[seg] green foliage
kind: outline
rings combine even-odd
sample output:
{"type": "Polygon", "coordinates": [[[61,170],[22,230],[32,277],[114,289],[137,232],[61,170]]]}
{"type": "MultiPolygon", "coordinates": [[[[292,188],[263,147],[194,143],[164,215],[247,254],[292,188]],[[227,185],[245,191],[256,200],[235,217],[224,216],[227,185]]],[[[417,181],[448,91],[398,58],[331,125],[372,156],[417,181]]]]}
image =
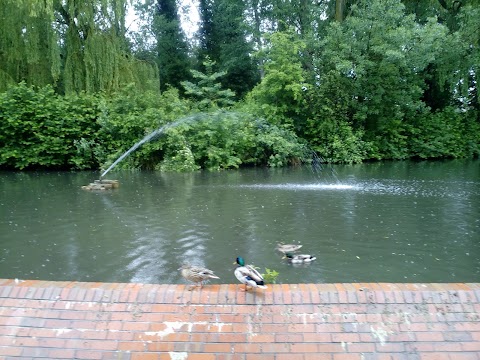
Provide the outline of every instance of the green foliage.
{"type": "MultiPolygon", "coordinates": [[[[173,144],[169,147],[164,160],[160,163],[156,165],[155,169],[163,171],[176,172],[187,172],[199,170],[200,166],[195,163],[195,158],[189,146],[188,146],[185,141],[183,143],[179,143],[173,144]]],[[[168,142],[171,142],[170,138],[168,142]]]]}
{"type": "Polygon", "coordinates": [[[435,110],[454,105],[455,99],[475,96],[477,86],[471,83],[472,78],[478,78],[478,66],[480,34],[479,36],[480,10],[478,0],[449,1],[430,0],[426,1],[403,1],[408,13],[415,13],[417,23],[424,24],[432,18],[436,18],[438,22],[443,24],[449,29],[451,36],[444,41],[441,56],[437,56],[427,75],[427,87],[425,91],[427,104],[435,110]],[[471,89],[474,89],[472,94],[471,89]]]}
{"type": "Polygon", "coordinates": [[[402,160],[409,158],[408,145],[408,135],[407,131],[408,127],[401,119],[391,119],[388,124],[379,126],[377,133],[373,141],[373,146],[378,148],[378,152],[370,152],[369,154],[370,158],[402,160]]]}
{"type": "Polygon", "coordinates": [[[9,88],[6,92],[0,94],[0,142],[2,146],[0,153],[0,166],[8,168],[22,169],[35,167],[54,168],[63,168],[75,166],[80,168],[93,166],[95,162],[88,153],[82,158],[77,157],[77,147],[82,138],[94,139],[99,126],[94,122],[97,111],[93,97],[80,95],[71,101],[56,95],[50,85],[37,90],[22,83],[17,86],[9,88]]]}
{"type": "Polygon", "coordinates": [[[184,34],[182,30],[178,12],[178,7],[175,0],[157,0],[144,10],[154,13],[152,25],[151,27],[156,39],[156,52],[155,56],[159,67],[160,83],[160,88],[163,92],[170,86],[180,88],[180,83],[190,78],[189,69],[191,66],[191,62],[189,58],[189,48],[184,34]]]}
{"type": "Polygon", "coordinates": [[[265,165],[275,167],[298,163],[309,156],[305,146],[293,132],[271,125],[247,114],[218,111],[214,113],[199,115],[190,121],[180,122],[177,126],[169,128],[165,135],[157,141],[163,154],[163,159],[157,167],[161,169],[182,171],[203,168],[211,170],[218,170],[236,168],[247,165],[265,165]]]}
{"type": "Polygon", "coordinates": [[[309,142],[314,150],[328,162],[337,163],[361,163],[365,158],[366,152],[369,147],[368,143],[363,140],[364,136],[364,131],[361,127],[357,128],[353,127],[349,112],[350,101],[348,92],[343,91],[347,85],[348,80],[333,71],[332,71],[324,76],[324,81],[318,86],[308,92],[308,101],[311,105],[311,110],[312,114],[307,120],[303,131],[303,135],[309,142]]]}
{"type": "Polygon", "coordinates": [[[252,111],[265,118],[273,124],[294,126],[298,126],[303,119],[304,115],[306,83],[304,77],[299,53],[305,49],[305,43],[299,39],[291,30],[290,32],[276,33],[271,36],[271,45],[266,51],[264,67],[265,75],[262,80],[249,94],[247,98],[247,105],[251,107],[252,111]]]}
{"type": "MultiPolygon", "coordinates": [[[[225,0],[209,1],[201,0],[199,3],[199,9],[201,20],[198,38],[200,41],[200,48],[198,52],[197,58],[199,62],[208,57],[216,63],[214,71],[226,73],[221,79],[222,87],[232,89],[238,99],[242,98],[258,81],[258,71],[250,55],[252,54],[254,50],[251,43],[247,40],[249,37],[245,27],[246,4],[244,1],[232,0],[225,0]]],[[[204,72],[205,69],[198,69],[204,72]]]]}
{"type": "Polygon", "coordinates": [[[259,148],[257,152],[258,157],[261,153],[266,160],[267,165],[271,167],[280,167],[299,164],[309,157],[309,152],[301,140],[294,132],[284,127],[275,126],[265,123],[259,123],[259,131],[257,135],[257,143],[259,148]]]}
{"type": "Polygon", "coordinates": [[[328,162],[335,163],[348,163],[346,164],[361,163],[364,159],[368,145],[363,139],[364,132],[360,130],[355,131],[349,123],[345,121],[325,120],[317,121],[309,120],[309,126],[312,122],[311,128],[315,130],[315,134],[310,133],[314,138],[311,145],[314,151],[328,162]]]}
{"type": "Polygon", "coordinates": [[[279,275],[279,273],[275,270],[267,268],[265,268],[265,273],[261,275],[263,276],[266,283],[271,284],[275,284],[277,279],[279,275]]]}
{"type": "Polygon", "coordinates": [[[428,113],[428,109],[422,100],[424,84],[421,74],[437,57],[442,55],[444,43],[451,41],[448,29],[432,18],[426,20],[424,24],[417,24],[413,15],[405,15],[404,5],[395,0],[360,1],[351,8],[352,12],[342,23],[333,23],[328,29],[324,40],[320,43],[318,61],[316,65],[319,80],[313,101],[316,122],[306,127],[306,136],[313,137],[319,148],[331,147],[334,153],[345,149],[347,152],[338,157],[357,161],[362,158],[377,159],[404,159],[410,157],[408,139],[410,128],[409,120],[428,113]],[[356,142],[347,140],[351,138],[339,124],[351,126],[354,134],[362,137],[365,144],[356,149],[350,147],[356,142]],[[325,134],[322,130],[333,126],[322,122],[334,124],[335,131],[331,139],[324,137],[331,145],[321,145],[322,139],[317,136],[319,132],[325,134]],[[336,138],[340,133],[343,145],[335,149],[336,138]]]}
{"type": "MultiPolygon", "coordinates": [[[[73,140],[73,147],[68,155],[68,163],[64,168],[83,169],[88,169],[97,168],[99,164],[99,160],[106,156],[100,131],[101,128],[97,121],[100,111],[100,105],[99,98],[91,94],[82,93],[78,95],[71,95],[63,97],[67,110],[68,115],[63,120],[71,125],[76,124],[75,130],[69,131],[69,135],[73,140]]],[[[68,130],[68,126],[64,126],[64,131],[68,130]]]]}
{"type": "Polygon", "coordinates": [[[480,49],[480,10],[476,0],[414,2],[391,0],[328,1],[315,4],[307,0],[293,2],[272,0],[239,2],[234,0],[200,0],[201,26],[192,53],[206,61],[200,71],[192,71],[195,80],[183,83],[185,91],[169,87],[167,83],[178,85],[193,64],[189,62],[186,43],[179,25],[177,3],[173,0],[150,0],[132,5],[138,10],[142,8],[144,24],[131,45],[125,22],[127,0],[49,1],[5,0],[0,10],[0,92],[0,166],[6,168],[61,168],[88,169],[109,164],[152,131],[199,111],[208,112],[167,131],[161,139],[143,145],[119,167],[189,171],[201,168],[220,169],[251,165],[283,166],[297,162],[305,150],[304,140],[329,162],[355,163],[370,159],[440,158],[479,156],[480,93],[478,89],[480,49]],[[336,4],[345,6],[340,21],[332,21],[336,4]],[[254,115],[217,113],[217,109],[235,107],[237,111],[254,115]],[[234,104],[254,85],[258,84],[241,103],[234,104]],[[251,58],[253,43],[258,56],[251,58]],[[153,33],[157,39],[156,43],[149,40],[153,33]]]}
{"type": "Polygon", "coordinates": [[[61,24],[62,36],[61,44],[64,62],[61,90],[67,94],[85,91],[92,93],[103,91],[108,93],[113,92],[130,83],[135,83],[139,89],[145,89],[146,85],[151,84],[151,77],[158,77],[156,65],[130,57],[127,44],[125,21],[127,4],[125,0],[89,0],[87,1],[69,1],[65,2],[57,1],[53,2],[56,17],[61,24]]]}
{"type": "Polygon", "coordinates": [[[465,158],[478,157],[480,154],[480,124],[475,119],[455,110],[454,108],[448,107],[443,111],[426,115],[417,119],[414,124],[410,129],[408,140],[412,156],[424,159],[437,158],[465,158]]]}
{"type": "Polygon", "coordinates": [[[52,1],[21,1],[5,0],[1,2],[0,11],[0,91],[5,91],[8,85],[13,85],[24,80],[28,85],[44,86],[48,84],[54,85],[58,81],[60,74],[60,50],[58,46],[59,37],[52,25],[54,21],[54,13],[52,1]]]}
{"type": "MultiPolygon", "coordinates": [[[[134,85],[127,86],[113,96],[106,98],[102,95],[74,94],[63,97],[55,94],[51,86],[37,89],[22,83],[0,94],[0,166],[6,168],[37,168],[88,169],[97,168],[100,164],[114,160],[140,139],[152,131],[183,116],[190,111],[189,103],[179,98],[178,91],[172,89],[164,92],[160,97],[157,92],[137,93],[134,85]]],[[[142,153],[143,149],[139,151],[139,158],[132,156],[131,163],[126,167],[140,167],[142,153]]]]}
{"type": "Polygon", "coordinates": [[[6,168],[57,168],[90,169],[102,164],[110,164],[141,139],[164,126],[168,128],[159,138],[146,143],[120,164],[120,168],[160,169],[166,171],[193,171],[202,168],[213,170],[236,168],[247,165],[283,166],[301,161],[308,156],[306,146],[293,132],[267,123],[247,114],[220,111],[187,116],[191,111],[190,102],[180,99],[178,91],[173,89],[166,91],[160,96],[155,92],[136,93],[132,84],[113,96],[106,97],[82,94],[63,97],[56,95],[51,87],[37,89],[21,84],[0,95],[0,166],[6,168]]]}
{"type": "MultiPolygon", "coordinates": [[[[110,164],[137,142],[153,131],[186,115],[192,110],[189,102],[181,99],[177,89],[169,89],[160,95],[153,91],[141,93],[136,92],[134,85],[130,85],[102,101],[102,112],[98,120],[101,127],[100,136],[104,141],[105,152],[109,156],[98,160],[102,164],[110,164]]],[[[155,168],[156,162],[150,160],[150,154],[155,151],[158,144],[152,143],[143,146],[118,166],[120,168],[155,168]]]]}
{"type": "Polygon", "coordinates": [[[58,93],[114,91],[131,82],[135,82],[138,88],[143,90],[151,85],[151,79],[157,79],[155,88],[158,88],[158,75],[156,65],[131,57],[127,45],[125,21],[127,0],[50,1],[4,0],[0,7],[0,69],[0,91],[6,91],[6,85],[14,85],[24,80],[28,85],[42,86],[51,85],[58,93]]]}
{"type": "Polygon", "coordinates": [[[229,89],[222,89],[221,82],[217,82],[218,79],[226,75],[226,72],[214,72],[213,69],[215,62],[211,60],[207,57],[203,64],[206,69],[206,74],[196,70],[191,70],[193,76],[197,81],[197,83],[193,83],[189,81],[184,81],[181,83],[185,89],[186,95],[189,95],[195,99],[198,103],[198,109],[203,110],[209,110],[216,109],[220,107],[227,107],[234,104],[233,97],[236,95],[229,89]]]}

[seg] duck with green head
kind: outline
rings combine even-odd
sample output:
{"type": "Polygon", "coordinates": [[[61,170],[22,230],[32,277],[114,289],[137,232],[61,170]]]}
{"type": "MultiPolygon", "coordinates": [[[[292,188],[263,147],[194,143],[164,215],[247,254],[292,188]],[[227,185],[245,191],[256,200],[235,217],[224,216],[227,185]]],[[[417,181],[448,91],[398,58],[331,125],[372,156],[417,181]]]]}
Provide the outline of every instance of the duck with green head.
{"type": "Polygon", "coordinates": [[[267,287],[264,282],[264,278],[262,276],[253,266],[249,265],[245,265],[245,260],[241,257],[237,257],[236,260],[237,267],[234,272],[235,277],[242,283],[245,284],[245,291],[248,291],[247,287],[266,289],[267,287]]]}
{"type": "Polygon", "coordinates": [[[293,263],[297,264],[302,263],[308,263],[313,261],[316,260],[316,257],[309,254],[294,254],[287,252],[284,257],[285,258],[290,262],[293,263]]]}

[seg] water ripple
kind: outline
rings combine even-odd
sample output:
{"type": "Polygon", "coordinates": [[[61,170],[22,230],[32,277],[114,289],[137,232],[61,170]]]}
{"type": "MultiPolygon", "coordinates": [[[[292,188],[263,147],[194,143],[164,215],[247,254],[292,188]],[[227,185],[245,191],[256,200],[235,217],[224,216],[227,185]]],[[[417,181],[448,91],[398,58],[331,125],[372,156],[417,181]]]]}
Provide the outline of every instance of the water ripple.
{"type": "Polygon", "coordinates": [[[357,185],[339,184],[303,184],[288,183],[284,184],[263,184],[245,185],[231,186],[234,187],[260,189],[299,190],[358,190],[361,188],[357,185]]]}
{"type": "Polygon", "coordinates": [[[373,180],[366,182],[358,182],[351,184],[322,184],[317,183],[307,184],[295,183],[273,184],[255,184],[233,185],[227,187],[232,188],[240,188],[258,190],[275,190],[298,191],[356,191],[378,195],[394,195],[403,196],[408,195],[422,197],[443,197],[464,198],[472,196],[472,192],[478,195],[478,183],[474,182],[464,182],[460,183],[440,181],[431,181],[401,180],[397,181],[389,180],[373,180]]]}

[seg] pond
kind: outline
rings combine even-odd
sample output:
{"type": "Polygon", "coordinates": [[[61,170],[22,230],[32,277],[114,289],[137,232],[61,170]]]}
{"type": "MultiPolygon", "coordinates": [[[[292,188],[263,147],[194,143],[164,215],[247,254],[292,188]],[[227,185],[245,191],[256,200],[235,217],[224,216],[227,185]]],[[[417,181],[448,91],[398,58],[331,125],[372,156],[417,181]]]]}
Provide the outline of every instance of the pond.
{"type": "Polygon", "coordinates": [[[279,283],[371,282],[480,282],[480,161],[453,160],[438,162],[389,162],[327,167],[317,172],[308,167],[277,169],[256,168],[217,172],[175,173],[147,172],[110,172],[108,178],[120,180],[119,189],[98,192],[80,189],[100,176],[97,172],[0,172],[0,278],[115,282],[184,283],[177,269],[185,262],[206,266],[220,276],[219,283],[237,283],[233,274],[235,257],[241,256],[264,272],[266,268],[277,271],[279,283]],[[301,252],[315,255],[317,259],[308,265],[291,265],[274,249],[278,242],[303,244],[301,252]]]}

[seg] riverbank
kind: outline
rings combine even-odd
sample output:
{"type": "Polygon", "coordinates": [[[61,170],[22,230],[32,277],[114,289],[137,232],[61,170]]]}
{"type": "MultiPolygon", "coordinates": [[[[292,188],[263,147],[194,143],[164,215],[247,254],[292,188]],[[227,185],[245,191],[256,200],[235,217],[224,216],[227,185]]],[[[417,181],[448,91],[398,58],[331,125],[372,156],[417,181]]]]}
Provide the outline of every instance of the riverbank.
{"type": "Polygon", "coordinates": [[[266,359],[279,360],[404,359],[437,360],[480,359],[480,284],[395,284],[387,283],[305,284],[271,285],[264,291],[243,292],[238,284],[207,285],[190,291],[186,285],[66,282],[2,279],[0,283],[0,357],[7,359],[170,359],[175,360],[266,359]]]}

